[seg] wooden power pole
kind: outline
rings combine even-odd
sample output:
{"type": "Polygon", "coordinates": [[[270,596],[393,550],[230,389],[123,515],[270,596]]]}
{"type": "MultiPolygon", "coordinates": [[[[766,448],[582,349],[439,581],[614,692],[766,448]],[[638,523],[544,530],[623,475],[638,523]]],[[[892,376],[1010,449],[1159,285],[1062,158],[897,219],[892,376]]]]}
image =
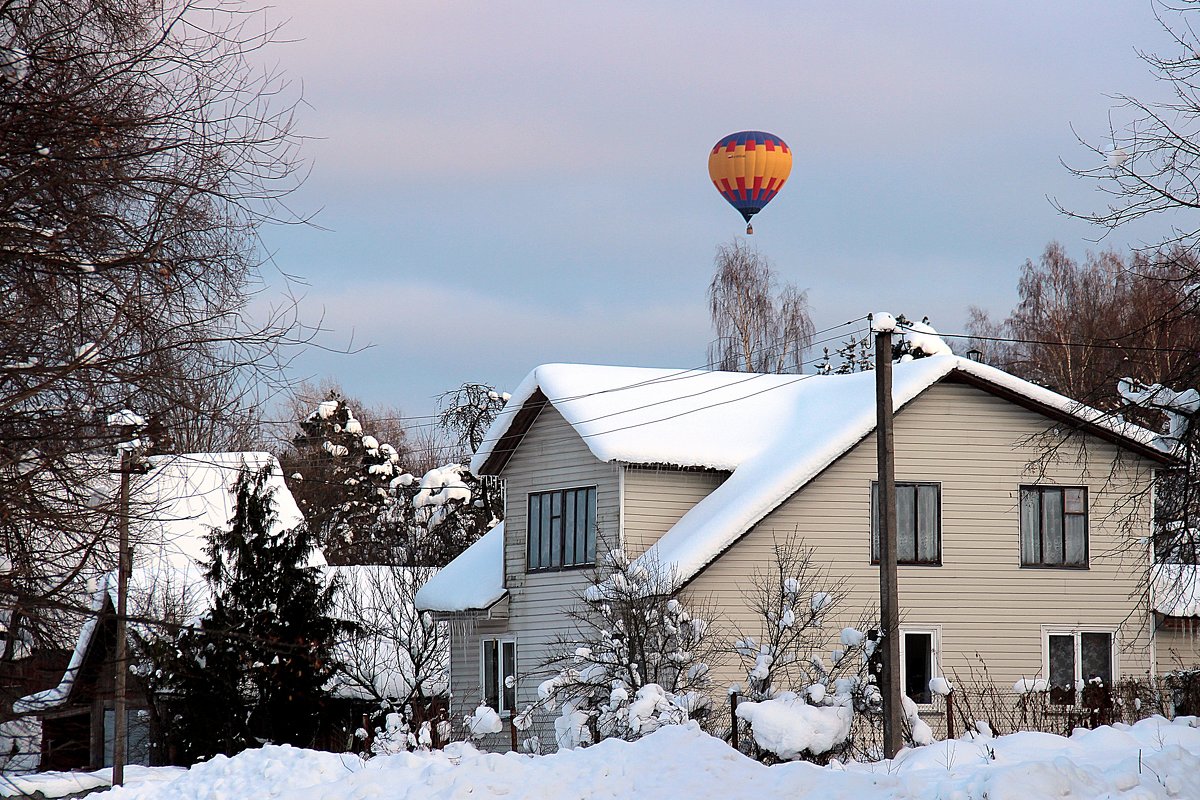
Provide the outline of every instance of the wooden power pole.
{"type": "Polygon", "coordinates": [[[129,446],[123,446],[120,452],[120,479],[118,521],[119,542],[116,611],[116,641],[114,662],[114,726],[112,780],[112,786],[123,785],[126,756],[127,718],[126,700],[128,667],[127,642],[127,601],[130,566],[129,537],[129,485],[133,462],[133,452],[129,446]]]}
{"type": "Polygon", "coordinates": [[[899,664],[900,658],[897,556],[897,514],[895,491],[892,380],[892,328],[882,325],[885,329],[875,331],[875,361],[877,408],[877,522],[879,529],[880,606],[883,654],[880,687],[883,703],[883,732],[885,757],[894,758],[902,746],[902,707],[899,664]]]}

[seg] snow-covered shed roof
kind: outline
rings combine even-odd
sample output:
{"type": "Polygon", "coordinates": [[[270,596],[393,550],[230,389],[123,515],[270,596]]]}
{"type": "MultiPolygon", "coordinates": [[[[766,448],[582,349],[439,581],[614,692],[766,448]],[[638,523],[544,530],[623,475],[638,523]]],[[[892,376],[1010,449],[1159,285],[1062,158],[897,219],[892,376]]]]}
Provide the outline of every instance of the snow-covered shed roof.
{"type": "Polygon", "coordinates": [[[423,611],[438,612],[456,612],[488,609],[505,596],[503,564],[504,527],[502,523],[493,528],[424,584],[416,594],[417,608],[423,611]]]}
{"type": "Polygon", "coordinates": [[[1155,611],[1169,617],[1200,617],[1200,566],[1189,564],[1161,564],[1154,564],[1151,575],[1151,600],[1155,611]]]}
{"type": "MultiPolygon", "coordinates": [[[[875,429],[875,375],[869,372],[845,375],[781,375],[553,364],[536,367],[515,390],[509,403],[493,424],[470,466],[476,474],[498,473],[540,411],[548,404],[556,408],[600,461],[699,467],[733,472],[724,483],[693,507],[641,558],[674,566],[685,580],[696,574],[766,515],[875,429]]],[[[893,403],[897,411],[942,379],[962,381],[1088,431],[1151,458],[1169,462],[1170,457],[1154,446],[1158,435],[989,366],[948,354],[895,364],[893,372],[893,403]]]]}
{"type": "MultiPolygon", "coordinates": [[[[200,561],[204,556],[204,547],[210,528],[226,528],[234,512],[234,497],[232,491],[243,466],[256,470],[271,466],[267,486],[273,490],[277,517],[274,529],[287,530],[303,522],[303,517],[284,481],[281,468],[273,455],[263,452],[166,454],[148,458],[148,472],[133,476],[130,487],[130,537],[133,565],[129,580],[131,613],[149,613],[167,603],[182,604],[186,607],[173,609],[185,616],[202,613],[209,601],[200,561]]],[[[117,585],[114,573],[100,577],[68,667],[59,686],[18,699],[12,707],[19,713],[45,711],[67,700],[96,630],[98,617],[104,607],[106,595],[115,606],[117,585]]],[[[318,549],[310,557],[310,566],[325,566],[325,559],[318,549]]],[[[104,493],[116,488],[105,485],[104,493]]]]}

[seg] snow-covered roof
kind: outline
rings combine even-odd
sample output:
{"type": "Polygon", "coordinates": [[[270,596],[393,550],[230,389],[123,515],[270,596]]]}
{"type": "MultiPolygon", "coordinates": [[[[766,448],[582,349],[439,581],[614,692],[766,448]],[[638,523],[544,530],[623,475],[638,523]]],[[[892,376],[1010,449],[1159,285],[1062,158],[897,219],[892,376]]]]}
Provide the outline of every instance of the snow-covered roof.
{"type": "MultiPolygon", "coordinates": [[[[607,462],[650,463],[733,471],[758,457],[785,433],[782,427],[818,418],[835,421],[834,427],[803,425],[811,440],[808,448],[797,448],[794,439],[787,446],[807,453],[829,447],[844,451],[847,436],[862,426],[848,423],[848,418],[874,420],[874,373],[829,376],[764,374],[547,363],[529,372],[491,427],[470,465],[475,474],[495,473],[510,454],[521,431],[514,424],[531,399],[543,397],[568,421],[598,460],[607,462]]],[[[1146,448],[1152,445],[1157,435],[992,367],[954,356],[937,356],[894,365],[894,400],[897,409],[935,383],[956,372],[1041,405],[1098,426],[1146,448]]]]}
{"type": "MultiPolygon", "coordinates": [[[[674,567],[685,580],[696,574],[761,519],[875,429],[875,374],[868,372],[845,375],[780,375],[552,364],[536,367],[519,386],[490,429],[470,466],[478,475],[500,470],[543,398],[561,414],[600,461],[702,467],[733,472],[725,482],[691,509],[641,558],[674,567]]],[[[1156,434],[994,368],[952,355],[940,355],[893,365],[893,403],[897,410],[943,379],[953,376],[1044,412],[1069,419],[1151,457],[1168,458],[1155,448],[1156,434]]]]}
{"type": "Polygon", "coordinates": [[[505,595],[503,567],[504,523],[493,528],[429,580],[416,594],[417,609],[434,612],[455,612],[488,609],[505,595]]]}
{"type": "MultiPolygon", "coordinates": [[[[148,472],[132,477],[130,489],[130,539],[134,565],[129,578],[129,602],[134,614],[152,614],[166,605],[174,605],[173,611],[186,617],[202,614],[210,600],[199,562],[204,558],[204,548],[210,528],[226,528],[234,512],[233,488],[243,465],[255,471],[270,466],[272,470],[266,485],[273,490],[277,517],[274,530],[287,530],[303,522],[303,517],[284,481],[281,468],[273,455],[263,452],[172,454],[148,458],[148,472]]],[[[67,700],[93,636],[106,595],[116,604],[116,573],[101,577],[64,677],[57,687],[21,698],[14,703],[14,711],[25,713],[50,709],[67,700]]],[[[310,555],[310,566],[325,566],[325,559],[318,549],[310,555]]],[[[115,487],[105,485],[105,493],[115,487]]]]}
{"type": "Polygon", "coordinates": [[[1151,600],[1155,611],[1166,616],[1175,617],[1200,617],[1200,565],[1182,564],[1164,564],[1160,563],[1153,566],[1151,576],[1151,600]]]}
{"type": "Polygon", "coordinates": [[[12,709],[15,714],[37,713],[57,707],[67,699],[77,677],[82,669],[87,650],[91,642],[109,591],[109,576],[103,576],[89,604],[89,614],[83,624],[74,650],[62,679],[57,686],[19,698],[13,702],[12,709]]]}
{"type": "MultiPolygon", "coordinates": [[[[289,530],[303,522],[303,516],[285,482],[281,467],[273,455],[263,452],[233,452],[166,455],[149,457],[149,471],[135,478],[131,485],[131,538],[133,553],[133,570],[131,574],[131,596],[141,598],[164,592],[194,594],[205,586],[199,563],[204,557],[204,548],[211,528],[226,528],[233,514],[235,499],[232,491],[243,466],[255,471],[271,467],[266,488],[272,489],[277,517],[273,530],[289,530]]],[[[326,562],[319,550],[313,550],[309,566],[323,566],[326,562]]],[[[197,613],[208,607],[206,597],[188,597],[202,606],[197,613]]]]}

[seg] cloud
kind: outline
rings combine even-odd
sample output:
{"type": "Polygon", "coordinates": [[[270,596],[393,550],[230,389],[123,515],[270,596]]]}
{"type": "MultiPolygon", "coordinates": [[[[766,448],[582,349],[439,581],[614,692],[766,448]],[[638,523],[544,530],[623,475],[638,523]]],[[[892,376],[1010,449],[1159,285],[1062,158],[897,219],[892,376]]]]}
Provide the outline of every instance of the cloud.
{"type": "Polygon", "coordinates": [[[354,356],[312,352],[299,357],[294,373],[299,377],[330,374],[342,377],[345,389],[371,402],[396,404],[415,413],[429,413],[433,398],[467,380],[486,380],[511,389],[532,366],[550,362],[614,363],[653,366],[698,366],[704,363],[710,334],[704,306],[689,307],[658,302],[653,298],[630,298],[626,304],[606,306],[588,303],[548,307],[540,303],[534,291],[522,298],[501,298],[449,282],[400,282],[350,285],[301,302],[311,319],[323,308],[327,345],[372,345],[354,356]]]}

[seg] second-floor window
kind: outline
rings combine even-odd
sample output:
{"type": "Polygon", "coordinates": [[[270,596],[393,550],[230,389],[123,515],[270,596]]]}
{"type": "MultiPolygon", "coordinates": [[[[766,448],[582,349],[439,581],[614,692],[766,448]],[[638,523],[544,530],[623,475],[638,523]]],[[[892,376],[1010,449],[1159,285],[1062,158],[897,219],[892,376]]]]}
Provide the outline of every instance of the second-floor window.
{"type": "Polygon", "coordinates": [[[594,565],[596,558],[596,487],[584,487],[529,494],[527,568],[532,571],[594,565]]]}
{"type": "MultiPolygon", "coordinates": [[[[941,551],[940,483],[904,483],[896,482],[898,564],[941,564],[941,551]]],[[[874,564],[879,562],[879,533],[881,526],[879,518],[878,482],[871,482],[871,559],[874,564]]]]}
{"type": "Polygon", "coordinates": [[[1025,486],[1020,488],[1021,566],[1058,567],[1088,567],[1088,536],[1087,491],[1085,487],[1025,486]]]}

